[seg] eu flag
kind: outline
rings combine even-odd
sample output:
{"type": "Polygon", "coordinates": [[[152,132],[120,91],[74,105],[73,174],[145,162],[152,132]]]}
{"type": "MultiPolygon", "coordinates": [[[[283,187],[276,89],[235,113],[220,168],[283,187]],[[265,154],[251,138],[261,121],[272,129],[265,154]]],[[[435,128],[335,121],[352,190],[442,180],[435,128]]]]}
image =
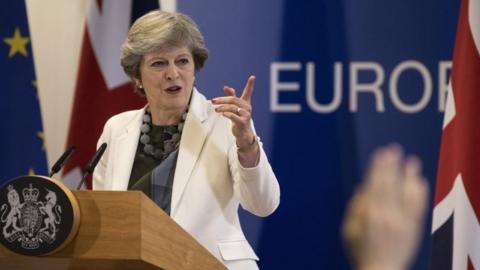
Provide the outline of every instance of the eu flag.
{"type": "Polygon", "coordinates": [[[1,22],[0,27],[0,110],[0,124],[1,128],[0,135],[0,185],[13,177],[30,174],[36,174],[47,175],[47,169],[46,154],[37,87],[34,69],[27,15],[24,1],[9,1],[9,5],[5,5],[0,11],[1,22]]]}

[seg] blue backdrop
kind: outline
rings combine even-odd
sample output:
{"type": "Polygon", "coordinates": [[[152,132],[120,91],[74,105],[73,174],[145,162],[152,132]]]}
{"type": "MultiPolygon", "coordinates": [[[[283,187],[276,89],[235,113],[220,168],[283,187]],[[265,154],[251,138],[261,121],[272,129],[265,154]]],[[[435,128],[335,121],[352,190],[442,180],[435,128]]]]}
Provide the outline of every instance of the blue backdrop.
{"type": "MultiPolygon", "coordinates": [[[[254,95],[254,118],[257,130],[264,143],[281,186],[282,194],[280,208],[268,219],[260,219],[244,214],[242,222],[261,259],[260,266],[264,269],[349,269],[339,233],[345,205],[364,172],[371,152],[377,147],[393,141],[402,143],[407,153],[419,155],[424,163],[424,171],[433,189],[442,123],[444,95],[448,79],[458,13],[459,1],[431,0],[375,1],[371,0],[263,1],[246,0],[239,1],[206,0],[202,1],[178,1],[178,10],[192,16],[204,34],[211,54],[205,68],[198,76],[197,86],[209,97],[221,95],[223,85],[229,85],[241,90],[249,74],[255,74],[257,78],[254,95]]],[[[429,258],[430,213],[425,229],[424,241],[414,269],[427,269],[429,258]]]]}
{"type": "MultiPolygon", "coordinates": [[[[209,98],[222,94],[223,85],[229,85],[241,90],[249,74],[257,75],[254,96],[254,120],[281,186],[281,205],[271,217],[261,219],[242,212],[242,223],[261,260],[261,269],[349,269],[339,233],[345,205],[364,173],[370,155],[375,148],[392,141],[400,142],[408,153],[419,155],[424,163],[424,170],[433,191],[443,115],[443,105],[454,41],[459,1],[435,0],[412,1],[332,0],[300,1],[274,0],[254,1],[203,0],[199,1],[178,1],[178,10],[192,16],[204,34],[211,53],[205,67],[197,77],[197,85],[209,98]]],[[[0,111],[4,117],[2,131],[17,130],[22,136],[2,137],[2,150],[7,153],[1,163],[4,179],[30,172],[46,174],[45,152],[42,148],[42,128],[34,83],[35,78],[30,43],[23,44],[28,54],[17,53],[9,57],[11,46],[3,39],[13,38],[17,26],[23,39],[29,36],[23,2],[15,9],[5,9],[1,53],[3,88],[0,100],[0,111]],[[10,162],[10,155],[25,157],[20,163],[10,162]],[[28,108],[19,108],[19,101],[28,108]]],[[[430,212],[425,228],[424,241],[414,269],[426,269],[429,261],[430,212]]]]}

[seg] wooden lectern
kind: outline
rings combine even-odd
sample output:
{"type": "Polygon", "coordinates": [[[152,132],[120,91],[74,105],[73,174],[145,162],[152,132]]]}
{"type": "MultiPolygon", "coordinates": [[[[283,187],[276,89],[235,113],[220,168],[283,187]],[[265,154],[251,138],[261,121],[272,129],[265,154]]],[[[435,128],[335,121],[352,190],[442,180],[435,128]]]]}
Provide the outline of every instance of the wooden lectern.
{"type": "Polygon", "coordinates": [[[61,250],[48,256],[24,256],[11,252],[0,244],[0,269],[21,270],[37,269],[64,270],[68,269],[75,270],[85,269],[92,270],[122,269],[149,270],[165,269],[169,270],[194,269],[202,270],[227,269],[219,261],[141,192],[137,191],[73,191],[79,204],[81,215],[79,230],[75,238],[61,250]]]}

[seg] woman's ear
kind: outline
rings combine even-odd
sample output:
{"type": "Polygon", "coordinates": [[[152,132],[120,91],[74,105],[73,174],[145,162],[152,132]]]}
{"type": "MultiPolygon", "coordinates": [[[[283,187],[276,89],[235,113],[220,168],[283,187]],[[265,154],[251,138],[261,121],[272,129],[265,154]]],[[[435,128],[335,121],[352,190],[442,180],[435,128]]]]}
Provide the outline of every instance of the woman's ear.
{"type": "Polygon", "coordinates": [[[143,89],[143,85],[140,79],[135,78],[133,79],[136,87],[140,89],[143,89]]]}

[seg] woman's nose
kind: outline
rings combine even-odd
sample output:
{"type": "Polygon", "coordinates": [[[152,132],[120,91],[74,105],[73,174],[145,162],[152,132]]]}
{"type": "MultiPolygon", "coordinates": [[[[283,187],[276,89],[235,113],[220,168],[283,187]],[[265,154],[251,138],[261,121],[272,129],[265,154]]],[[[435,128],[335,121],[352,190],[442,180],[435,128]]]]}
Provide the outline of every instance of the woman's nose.
{"type": "Polygon", "coordinates": [[[168,69],[167,67],[166,78],[168,80],[174,80],[178,78],[179,74],[176,66],[174,65],[169,65],[168,69]]]}

